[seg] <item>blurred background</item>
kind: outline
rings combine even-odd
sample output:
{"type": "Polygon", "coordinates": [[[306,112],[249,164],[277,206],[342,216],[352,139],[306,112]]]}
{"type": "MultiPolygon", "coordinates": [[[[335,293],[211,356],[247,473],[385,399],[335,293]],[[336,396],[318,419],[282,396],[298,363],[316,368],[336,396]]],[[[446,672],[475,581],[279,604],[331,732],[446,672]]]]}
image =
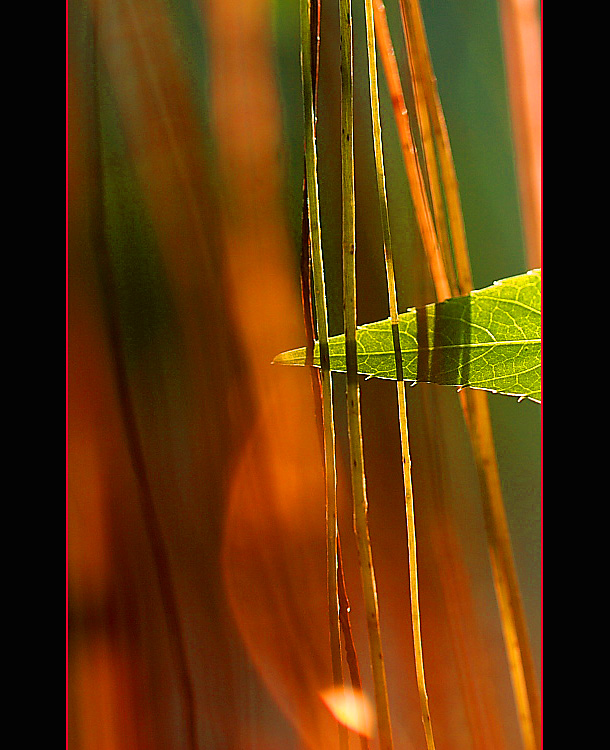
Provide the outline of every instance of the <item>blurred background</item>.
{"type": "MultiPolygon", "coordinates": [[[[306,369],[271,367],[275,354],[305,344],[299,276],[303,171],[303,137],[297,0],[71,0],[68,7],[68,742],[72,749],[293,750],[336,747],[335,723],[319,694],[332,684],[326,598],[323,475],[310,378],[306,369]]],[[[422,384],[408,390],[418,544],[423,643],[431,713],[438,749],[519,748],[521,742],[489,565],[476,471],[458,399],[453,390],[422,384]]],[[[540,264],[528,246],[510,51],[504,42],[506,4],[479,0],[422,0],[422,7],[460,186],[475,289],[540,264]]],[[[372,540],[396,749],[425,747],[413,666],[404,508],[395,386],[389,381],[362,382],[363,429],[372,540]]],[[[489,398],[504,496],[535,662],[540,663],[541,589],[540,406],[497,396],[489,398]]],[[[358,318],[361,324],[389,316],[375,182],[362,3],[354,3],[358,318]]],[[[332,334],[342,329],[341,284],[338,4],[322,1],[318,133],[322,226],[332,334]]],[[[419,238],[389,97],[380,74],[388,189],[401,309],[435,300],[419,238]]],[[[344,378],[335,379],[341,538],[353,629],[366,696],[372,692],[345,457],[344,378]]],[[[399,67],[407,70],[398,3],[388,0],[387,10],[399,67]]]]}

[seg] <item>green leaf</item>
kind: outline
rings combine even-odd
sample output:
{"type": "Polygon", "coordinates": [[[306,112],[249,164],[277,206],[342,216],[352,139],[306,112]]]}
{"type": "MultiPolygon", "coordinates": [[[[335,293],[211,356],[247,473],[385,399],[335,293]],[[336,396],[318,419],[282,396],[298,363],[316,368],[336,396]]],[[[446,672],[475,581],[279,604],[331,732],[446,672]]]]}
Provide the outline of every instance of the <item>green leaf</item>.
{"type": "MultiPolygon", "coordinates": [[[[460,297],[411,309],[399,316],[399,332],[404,381],[424,382],[461,387],[467,386],[541,402],[541,270],[537,269],[525,274],[497,281],[491,286],[460,297]]],[[[391,322],[387,319],[357,327],[358,372],[369,377],[396,379],[396,361],[391,322]]],[[[345,336],[339,335],[329,339],[330,370],[345,371],[345,336]]],[[[306,348],[300,348],[277,355],[273,364],[305,365],[306,348]]],[[[320,367],[319,346],[316,341],[312,365],[320,367]]]]}

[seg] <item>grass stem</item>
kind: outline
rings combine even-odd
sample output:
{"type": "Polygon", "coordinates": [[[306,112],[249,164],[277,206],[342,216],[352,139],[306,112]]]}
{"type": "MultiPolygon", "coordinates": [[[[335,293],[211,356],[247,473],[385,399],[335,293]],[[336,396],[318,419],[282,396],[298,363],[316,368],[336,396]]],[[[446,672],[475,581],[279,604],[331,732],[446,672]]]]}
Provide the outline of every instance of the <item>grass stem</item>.
{"type": "Polygon", "coordinates": [[[416,101],[417,117],[423,130],[422,137],[426,159],[429,165],[429,178],[434,187],[434,193],[441,194],[436,154],[438,148],[438,162],[440,162],[440,181],[445,198],[455,263],[459,271],[457,281],[454,276],[450,252],[445,252],[445,266],[448,277],[456,294],[465,294],[472,290],[472,286],[467,247],[457,180],[450,147],[447,129],[433,71],[419,2],[411,0],[401,0],[401,13],[407,46],[410,52],[409,57],[416,101]],[[465,284],[470,288],[461,288],[460,279],[465,284]]]}
{"type": "MultiPolygon", "coordinates": [[[[305,163],[314,293],[316,317],[321,356],[322,416],[324,436],[324,453],[327,530],[326,538],[327,556],[327,578],[332,676],[335,689],[343,686],[340,632],[338,585],[337,523],[335,444],[332,389],[328,350],[328,322],[322,250],[317,173],[317,161],[311,45],[311,11],[310,0],[300,0],[301,57],[305,129],[305,163]]],[[[347,750],[348,744],[347,728],[339,723],[339,745],[342,750],[347,750]]]]}
{"type": "Polygon", "coordinates": [[[473,448],[481,486],[483,514],[486,528],[488,548],[509,668],[522,737],[526,750],[538,750],[541,746],[541,713],[535,669],[530,647],[527,626],[510,539],[510,534],[503,500],[495,451],[487,396],[485,392],[465,389],[466,403],[473,448]]]}
{"type": "Polygon", "coordinates": [[[412,6],[403,2],[400,6],[404,32],[413,98],[415,106],[415,118],[418,128],[422,146],[422,164],[425,180],[430,193],[433,215],[439,246],[448,280],[453,291],[456,286],[443,194],[439,174],[432,119],[432,112],[427,98],[428,88],[425,76],[426,68],[418,40],[413,38],[413,24],[409,15],[412,6]]]}
{"type": "Polygon", "coordinates": [[[413,638],[416,668],[416,676],[420,701],[420,706],[428,750],[434,750],[434,741],[425,680],[418,587],[417,560],[414,505],[408,432],[407,405],[398,326],[398,306],[387,198],[379,106],[379,99],[375,42],[375,24],[372,0],[365,0],[365,11],[370,92],[376,174],[382,229],[390,314],[394,340],[397,380],[397,392],[407,527],[409,562],[409,580],[413,638]]]}
{"type": "Polygon", "coordinates": [[[357,369],[356,329],[357,325],[356,300],[356,273],[354,151],[353,139],[354,127],[353,92],[353,49],[351,0],[339,0],[341,51],[341,131],[343,298],[346,353],[347,407],[350,463],[354,509],[354,523],[357,542],[366,616],[375,698],[379,743],[381,750],[392,750],[393,746],[386,676],[382,648],[376,585],[369,534],[367,501],[364,468],[359,387],[357,369]]]}
{"type": "MultiPolygon", "coordinates": [[[[486,392],[467,389],[460,393],[461,404],[470,434],[479,478],[490,559],[510,672],[522,736],[527,750],[538,750],[541,746],[541,720],[539,695],[517,575],[510,540],[495,451],[487,396],[486,392]]],[[[446,126],[435,80],[419,0],[401,0],[405,30],[411,42],[413,64],[418,67],[417,80],[422,82],[425,104],[433,120],[440,157],[441,178],[446,197],[449,223],[453,243],[459,293],[465,294],[472,290],[473,286],[457,180],[446,126]]],[[[444,293],[445,283],[436,286],[439,300],[444,293]]]]}
{"type": "Polygon", "coordinates": [[[542,222],[541,209],[542,187],[542,149],[541,134],[542,122],[541,103],[542,99],[541,80],[541,7],[536,0],[499,0],[499,5],[509,100],[513,130],[513,137],[518,180],[520,189],[527,263],[528,268],[540,267],[541,261],[541,240],[542,222]]]}
{"type": "Polygon", "coordinates": [[[392,104],[416,218],[429,267],[436,288],[439,301],[449,298],[453,294],[444,268],[445,264],[439,243],[426,186],[417,154],[416,147],[391,38],[384,5],[382,0],[375,0],[374,10],[375,20],[375,30],[392,104]]]}

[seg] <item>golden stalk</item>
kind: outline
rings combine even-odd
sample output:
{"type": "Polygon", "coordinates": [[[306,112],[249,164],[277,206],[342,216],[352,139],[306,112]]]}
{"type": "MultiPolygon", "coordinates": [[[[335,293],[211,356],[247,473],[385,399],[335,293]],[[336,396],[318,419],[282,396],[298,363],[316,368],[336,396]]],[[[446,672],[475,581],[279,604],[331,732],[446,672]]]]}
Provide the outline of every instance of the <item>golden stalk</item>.
{"type": "Polygon", "coordinates": [[[353,98],[353,52],[351,0],[339,0],[341,54],[341,133],[342,201],[343,296],[346,356],[347,406],[350,463],[354,509],[354,524],[358,550],[365,608],[375,697],[380,750],[392,750],[393,746],[385,666],[383,656],[376,585],[369,534],[367,501],[363,453],[359,386],[357,368],[356,331],[357,324],[356,303],[354,149],[353,143],[354,123],[353,98]]]}
{"type": "Polygon", "coordinates": [[[397,392],[401,445],[409,560],[409,580],[413,639],[416,669],[416,676],[420,701],[420,706],[428,750],[434,750],[434,741],[425,680],[418,587],[415,517],[408,432],[407,405],[398,327],[398,305],[387,197],[379,107],[379,99],[375,42],[375,22],[372,0],[365,0],[365,10],[370,91],[376,176],[380,210],[388,291],[389,307],[394,343],[397,378],[397,392]]]}

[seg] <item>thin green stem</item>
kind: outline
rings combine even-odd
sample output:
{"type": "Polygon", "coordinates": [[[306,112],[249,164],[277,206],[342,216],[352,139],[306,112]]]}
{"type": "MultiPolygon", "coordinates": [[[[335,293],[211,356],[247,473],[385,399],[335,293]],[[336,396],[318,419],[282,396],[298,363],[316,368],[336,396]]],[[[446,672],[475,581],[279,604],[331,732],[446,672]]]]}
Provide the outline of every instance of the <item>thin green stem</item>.
{"type": "Polygon", "coordinates": [[[375,39],[375,24],[372,0],[365,0],[365,12],[374,149],[377,185],[381,219],[388,292],[390,317],[392,326],[396,364],[399,418],[408,543],[409,559],[409,575],[413,638],[420,705],[428,750],[434,750],[434,742],[425,681],[418,588],[415,518],[408,431],[407,405],[400,344],[398,322],[398,305],[387,197],[379,107],[379,101],[375,39]]]}
{"type": "MultiPolygon", "coordinates": [[[[315,305],[321,356],[322,412],[324,436],[324,455],[327,522],[327,578],[332,675],[335,688],[341,688],[343,684],[340,632],[338,586],[335,438],[332,393],[332,382],[329,365],[327,312],[322,249],[317,174],[317,157],[315,133],[314,95],[312,75],[311,42],[311,12],[309,0],[300,0],[301,41],[301,58],[305,129],[305,163],[315,305]]],[[[348,746],[347,728],[339,723],[339,743],[342,750],[346,750],[348,746]]]]}
{"type": "Polygon", "coordinates": [[[368,632],[378,727],[379,743],[381,750],[391,750],[393,746],[385,668],[383,657],[375,576],[370,543],[362,438],[360,399],[357,369],[356,331],[357,326],[356,303],[354,150],[353,142],[354,122],[353,99],[353,52],[351,0],[339,0],[341,55],[341,142],[342,188],[343,297],[346,350],[347,409],[351,476],[354,507],[354,523],[358,549],[368,632]]]}

